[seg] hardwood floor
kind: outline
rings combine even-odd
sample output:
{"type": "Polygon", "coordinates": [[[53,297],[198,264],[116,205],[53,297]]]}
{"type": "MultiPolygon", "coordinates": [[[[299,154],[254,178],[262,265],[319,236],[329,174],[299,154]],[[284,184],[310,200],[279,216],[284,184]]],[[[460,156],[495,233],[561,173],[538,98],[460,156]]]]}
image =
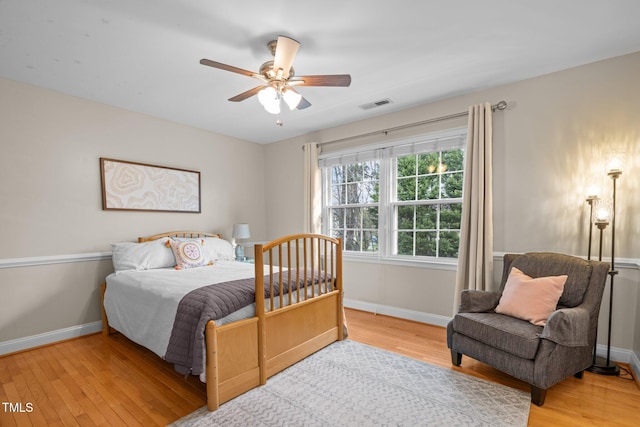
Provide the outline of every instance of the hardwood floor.
{"type": "MultiPolygon", "coordinates": [[[[69,425],[142,426],[165,425],[206,404],[205,386],[192,378],[186,380],[158,357],[119,334],[106,337],[96,334],[0,358],[0,403],[0,426],[65,426],[69,425]]],[[[640,389],[636,381],[596,375],[586,372],[582,381],[572,377],[549,389],[544,407],[531,406],[529,426],[635,426],[640,425],[640,389]]],[[[444,328],[347,309],[350,339],[372,345],[450,369],[528,391],[527,385],[481,363],[464,356],[461,368],[451,367],[444,328]]]]}

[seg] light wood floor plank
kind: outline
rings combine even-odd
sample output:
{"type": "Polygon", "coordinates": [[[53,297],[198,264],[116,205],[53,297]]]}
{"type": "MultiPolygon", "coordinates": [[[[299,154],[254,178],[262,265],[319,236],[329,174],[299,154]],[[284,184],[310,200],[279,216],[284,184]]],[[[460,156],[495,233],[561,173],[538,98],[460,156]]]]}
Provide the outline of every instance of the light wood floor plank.
{"type": "MultiPolygon", "coordinates": [[[[0,401],[33,402],[34,412],[30,414],[8,414],[0,411],[0,426],[29,425],[63,426],[70,425],[96,425],[163,426],[206,404],[205,386],[194,377],[186,380],[174,371],[173,367],[149,351],[128,340],[120,334],[107,337],[96,334],[0,358],[0,401]]],[[[635,381],[628,381],[621,378],[596,375],[586,372],[582,381],[572,377],[549,389],[544,407],[531,406],[529,426],[640,426],[640,389],[635,381]]],[[[439,327],[353,310],[346,310],[349,326],[349,338],[446,368],[523,390],[529,391],[528,385],[477,361],[464,357],[461,367],[452,367],[446,343],[446,329],[439,327]]]]}

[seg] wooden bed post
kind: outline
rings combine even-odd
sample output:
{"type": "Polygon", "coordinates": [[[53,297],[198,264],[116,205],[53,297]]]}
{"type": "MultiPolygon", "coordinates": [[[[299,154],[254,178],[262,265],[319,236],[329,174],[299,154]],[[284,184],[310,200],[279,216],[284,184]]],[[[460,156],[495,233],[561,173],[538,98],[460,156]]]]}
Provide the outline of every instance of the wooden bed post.
{"type": "Polygon", "coordinates": [[[260,385],[265,385],[267,380],[266,357],[265,321],[264,281],[264,274],[263,269],[264,261],[263,244],[256,244],[254,249],[255,277],[255,289],[256,315],[258,318],[258,360],[260,380],[260,385]]]}
{"type": "Polygon", "coordinates": [[[107,315],[104,306],[104,300],[106,289],[106,283],[102,283],[100,288],[101,302],[101,306],[102,328],[102,335],[107,336],[116,332],[113,328],[109,327],[107,315]]]}
{"type": "Polygon", "coordinates": [[[211,411],[217,410],[220,404],[219,383],[218,350],[218,343],[216,326],[215,322],[212,320],[206,324],[205,333],[205,339],[207,344],[206,365],[206,372],[207,404],[208,410],[211,411]]]}

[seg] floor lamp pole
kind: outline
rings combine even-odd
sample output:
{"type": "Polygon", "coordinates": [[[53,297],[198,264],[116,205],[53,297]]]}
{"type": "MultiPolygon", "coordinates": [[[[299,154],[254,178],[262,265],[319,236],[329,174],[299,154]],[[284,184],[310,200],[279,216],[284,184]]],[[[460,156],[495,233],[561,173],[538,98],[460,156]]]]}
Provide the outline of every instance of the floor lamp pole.
{"type": "Polygon", "coordinates": [[[593,219],[593,209],[595,201],[599,198],[596,196],[588,196],[586,200],[590,207],[589,222],[588,246],[587,259],[588,260],[592,259],[591,258],[592,238],[592,227],[591,227],[593,219]]]}
{"type": "MultiPolygon", "coordinates": [[[[597,361],[587,370],[597,374],[614,376],[620,374],[620,367],[610,359],[611,345],[612,318],[613,300],[613,295],[614,277],[619,273],[615,268],[615,230],[616,208],[616,182],[621,174],[621,170],[611,170],[608,174],[612,179],[613,184],[612,213],[612,222],[611,220],[612,229],[611,268],[608,273],[610,278],[610,291],[609,302],[608,325],[607,357],[603,361],[597,361]]],[[[600,245],[600,251],[602,246],[602,239],[600,245]]],[[[599,357],[595,359],[603,359],[599,357]]]]}

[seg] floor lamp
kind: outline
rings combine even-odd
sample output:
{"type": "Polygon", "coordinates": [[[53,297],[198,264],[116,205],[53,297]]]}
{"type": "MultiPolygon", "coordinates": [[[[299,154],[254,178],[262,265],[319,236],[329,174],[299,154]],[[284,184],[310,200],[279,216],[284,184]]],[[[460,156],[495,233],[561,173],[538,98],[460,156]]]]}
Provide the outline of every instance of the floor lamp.
{"type": "MultiPolygon", "coordinates": [[[[620,374],[620,367],[610,359],[611,345],[612,316],[613,302],[613,297],[614,277],[619,273],[615,268],[615,231],[616,209],[616,183],[622,172],[619,168],[614,167],[609,170],[608,175],[611,177],[613,185],[612,205],[611,220],[612,240],[611,255],[611,267],[609,271],[610,283],[609,309],[608,318],[608,330],[607,353],[606,359],[599,357],[595,357],[593,365],[586,370],[597,374],[614,376],[620,374]]],[[[602,249],[602,230],[605,228],[601,228],[600,245],[600,253],[602,249]]]]}

